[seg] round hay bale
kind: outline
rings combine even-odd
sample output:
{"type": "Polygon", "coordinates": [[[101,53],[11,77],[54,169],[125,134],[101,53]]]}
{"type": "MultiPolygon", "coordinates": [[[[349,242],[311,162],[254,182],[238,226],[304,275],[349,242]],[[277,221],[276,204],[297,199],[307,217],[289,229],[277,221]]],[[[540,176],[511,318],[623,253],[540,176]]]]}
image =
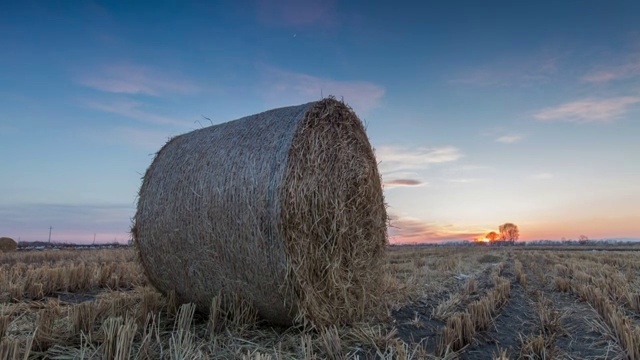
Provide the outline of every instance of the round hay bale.
{"type": "Polygon", "coordinates": [[[0,250],[4,253],[9,252],[13,252],[17,250],[17,245],[16,241],[11,238],[7,237],[0,237],[0,250]]]}
{"type": "Polygon", "coordinates": [[[194,302],[200,311],[207,312],[213,297],[219,294],[239,297],[251,304],[263,319],[281,325],[300,323],[321,326],[358,321],[379,307],[383,260],[387,239],[387,214],[376,160],[362,123],[348,106],[332,98],[301,105],[275,109],[229,122],[196,130],[173,138],[158,153],[143,177],[132,233],[144,269],[151,283],[163,293],[174,291],[180,302],[194,302]]]}

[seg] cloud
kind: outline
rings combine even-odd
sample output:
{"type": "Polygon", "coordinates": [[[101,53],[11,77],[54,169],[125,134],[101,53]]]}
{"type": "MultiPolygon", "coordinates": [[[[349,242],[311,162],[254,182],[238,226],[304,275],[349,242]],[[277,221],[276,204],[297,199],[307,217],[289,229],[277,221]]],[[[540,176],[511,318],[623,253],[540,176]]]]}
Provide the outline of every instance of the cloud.
{"type": "Polygon", "coordinates": [[[512,144],[518,142],[524,138],[524,136],[520,135],[513,134],[511,135],[506,135],[498,137],[495,141],[507,144],[512,144]]]}
{"type": "Polygon", "coordinates": [[[596,83],[604,83],[616,80],[629,79],[640,75],[640,55],[636,55],[626,63],[614,66],[607,67],[592,71],[584,75],[581,79],[585,82],[596,83]]]}
{"type": "Polygon", "coordinates": [[[598,122],[610,122],[622,116],[628,111],[628,107],[632,105],[640,102],[640,97],[628,96],[614,98],[600,99],[590,98],[578,101],[571,102],[541,110],[533,115],[535,119],[546,121],[553,121],[555,120],[579,123],[598,122]]]}
{"type": "Polygon", "coordinates": [[[312,26],[331,27],[336,25],[337,18],[335,10],[335,0],[258,0],[257,7],[257,17],[263,23],[274,26],[308,27],[312,26]]]}
{"type": "Polygon", "coordinates": [[[24,241],[47,240],[48,236],[49,226],[53,226],[52,241],[92,241],[94,232],[100,234],[100,238],[107,236],[107,241],[113,241],[113,234],[122,241],[127,240],[131,217],[135,212],[135,204],[65,204],[33,203],[26,204],[0,205],[0,227],[15,238],[19,237],[24,241]]]}
{"type": "Polygon", "coordinates": [[[122,101],[115,101],[107,103],[92,101],[85,102],[85,105],[90,108],[102,111],[116,114],[151,124],[160,125],[181,125],[183,126],[189,123],[189,121],[155,114],[142,110],[143,104],[135,101],[124,100],[122,101]]]}
{"type": "Polygon", "coordinates": [[[410,217],[398,216],[390,214],[390,222],[391,226],[389,229],[390,242],[395,243],[408,243],[431,242],[436,242],[454,240],[472,240],[487,233],[482,231],[457,230],[451,225],[442,225],[432,224],[416,218],[410,217]]]}
{"type": "Polygon", "coordinates": [[[385,181],[383,186],[387,189],[398,187],[416,187],[425,185],[424,181],[413,179],[393,179],[395,180],[385,181]]]}
{"type": "Polygon", "coordinates": [[[172,134],[168,131],[149,129],[145,129],[133,127],[119,127],[114,130],[114,138],[115,138],[124,143],[133,147],[139,148],[150,151],[156,151],[166,144],[172,134]]]}
{"type": "Polygon", "coordinates": [[[323,96],[332,95],[339,99],[344,98],[345,103],[350,105],[357,113],[366,113],[379,105],[380,101],[385,94],[385,90],[382,86],[366,81],[347,81],[322,78],[306,74],[285,71],[269,67],[264,70],[265,83],[260,91],[269,102],[278,104],[275,106],[283,106],[318,100],[323,96]]]}
{"type": "Polygon", "coordinates": [[[493,170],[494,168],[495,167],[485,165],[467,164],[465,165],[453,166],[447,169],[448,172],[473,172],[484,171],[493,170]]]}
{"type": "Polygon", "coordinates": [[[531,55],[525,58],[519,58],[503,59],[497,62],[483,66],[465,70],[455,77],[449,80],[449,83],[482,87],[488,87],[512,85],[529,85],[546,82],[553,78],[553,75],[557,73],[559,57],[555,55],[543,54],[545,55],[531,55]]]}
{"type": "Polygon", "coordinates": [[[141,94],[155,96],[163,96],[171,94],[188,94],[196,92],[199,90],[198,86],[176,74],[171,74],[165,70],[158,69],[146,66],[127,64],[109,65],[93,71],[92,73],[81,76],[77,81],[81,85],[98,90],[112,93],[135,94],[141,94]]]}
{"type": "Polygon", "coordinates": [[[411,149],[392,146],[381,146],[375,150],[377,159],[380,163],[380,169],[383,174],[404,170],[419,169],[423,169],[429,167],[430,165],[455,161],[462,157],[460,150],[454,147],[450,146],[435,148],[420,147],[411,149]]]}
{"type": "Polygon", "coordinates": [[[482,179],[474,178],[456,178],[454,179],[449,179],[448,181],[452,183],[463,184],[474,183],[479,181],[482,179]]]}
{"type": "Polygon", "coordinates": [[[532,175],[532,178],[538,180],[546,180],[550,179],[554,177],[552,174],[544,172],[545,173],[540,173],[532,175]]]}

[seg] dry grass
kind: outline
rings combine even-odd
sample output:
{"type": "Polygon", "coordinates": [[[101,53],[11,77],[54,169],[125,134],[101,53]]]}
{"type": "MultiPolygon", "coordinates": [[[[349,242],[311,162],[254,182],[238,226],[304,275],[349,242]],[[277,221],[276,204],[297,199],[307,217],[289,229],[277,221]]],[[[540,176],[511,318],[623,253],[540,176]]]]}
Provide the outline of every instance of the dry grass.
{"type": "MultiPolygon", "coordinates": [[[[149,287],[135,259],[135,253],[130,250],[100,250],[96,251],[52,251],[16,253],[3,257],[0,266],[0,295],[4,299],[0,309],[1,358],[15,359],[27,356],[68,358],[161,359],[207,359],[213,356],[242,359],[272,358],[307,359],[338,358],[350,359],[376,353],[382,359],[400,358],[404,359],[433,358],[422,344],[407,344],[398,338],[397,332],[375,319],[354,327],[332,327],[316,330],[295,328],[285,329],[272,328],[259,322],[254,308],[239,297],[216,296],[212,299],[208,316],[196,313],[193,305],[179,305],[174,294],[164,295],[149,287]]],[[[426,281],[426,276],[414,264],[434,264],[427,253],[404,262],[386,265],[387,283],[380,296],[388,300],[383,304],[387,307],[424,295],[424,286],[407,287],[401,280],[410,271],[416,277],[426,281]]],[[[449,264],[460,264],[457,258],[446,266],[452,269],[450,275],[462,269],[449,264]]]]}
{"type": "Polygon", "coordinates": [[[556,310],[552,301],[538,292],[534,292],[534,301],[537,318],[537,322],[535,326],[536,331],[524,338],[520,338],[521,345],[519,357],[523,359],[554,359],[559,357],[559,352],[555,344],[557,337],[562,334],[561,319],[561,314],[556,310]]]}
{"type": "MultiPolygon", "coordinates": [[[[197,312],[192,305],[181,305],[174,293],[164,295],[149,286],[136,260],[136,253],[128,248],[118,250],[25,252],[8,254],[0,261],[0,295],[4,304],[0,306],[0,330],[3,358],[17,359],[28,353],[30,357],[142,359],[205,359],[216,357],[243,359],[322,359],[326,358],[345,359],[376,357],[383,359],[421,359],[451,358],[455,353],[447,350],[436,356],[436,348],[427,348],[425,343],[404,343],[394,328],[388,326],[388,314],[348,327],[343,326],[314,329],[295,328],[273,328],[260,322],[255,309],[245,299],[220,294],[212,299],[208,315],[197,312]]],[[[379,293],[384,308],[388,311],[444,291],[448,293],[475,294],[477,287],[476,277],[489,269],[499,269],[492,264],[477,261],[487,252],[471,248],[463,252],[446,249],[423,249],[409,253],[402,249],[390,248],[384,270],[384,281],[379,293]]],[[[422,320],[416,315],[411,324],[420,328],[422,320]]]]}
{"type": "MultiPolygon", "coordinates": [[[[0,359],[50,358],[123,359],[205,359],[218,358],[241,359],[451,359],[463,354],[485,337],[481,334],[497,326],[494,320],[511,300],[511,280],[518,281],[518,263],[503,250],[479,248],[392,248],[388,249],[387,261],[383,268],[384,280],[378,295],[383,301],[386,314],[349,326],[334,326],[310,329],[296,327],[278,328],[261,322],[251,304],[239,297],[215,296],[210,303],[208,314],[195,311],[192,304],[182,304],[174,293],[163,295],[148,285],[131,250],[51,251],[4,254],[0,259],[0,359]],[[439,324],[431,338],[417,338],[412,342],[403,341],[402,328],[409,326],[419,331],[426,331],[435,321],[439,324]],[[401,322],[393,323],[393,309],[427,301],[432,307],[418,308],[401,322]],[[497,263],[487,261],[488,254],[501,260],[497,263]]],[[[640,333],[634,294],[638,294],[637,269],[628,255],[624,262],[604,260],[618,254],[587,254],[542,252],[523,254],[518,260],[529,273],[528,292],[532,297],[536,321],[517,349],[491,348],[485,358],[505,359],[513,357],[537,359],[562,357],[553,342],[566,332],[560,325],[564,315],[555,311],[551,300],[543,291],[564,291],[563,296],[574,296],[593,306],[602,325],[594,328],[616,343],[619,358],[638,360],[637,343],[640,333]],[[634,275],[631,281],[621,281],[628,278],[628,271],[634,275]],[[546,284],[547,288],[535,288],[539,284],[546,284]]]]}
{"type": "Polygon", "coordinates": [[[517,259],[515,259],[514,262],[515,273],[517,282],[526,290],[527,289],[527,285],[526,274],[524,273],[522,263],[517,259]]]}
{"type": "Polygon", "coordinates": [[[491,276],[494,283],[491,291],[481,298],[469,304],[464,312],[460,312],[454,313],[447,318],[446,324],[441,331],[439,338],[437,353],[443,355],[450,351],[458,352],[472,342],[476,333],[485,330],[491,325],[493,317],[510,296],[510,288],[511,284],[509,280],[500,276],[503,266],[502,262],[495,266],[492,272],[491,276]]]}
{"type": "Polygon", "coordinates": [[[640,327],[634,317],[638,316],[632,312],[636,310],[635,299],[636,292],[634,283],[628,281],[628,272],[633,272],[638,270],[637,262],[639,258],[634,254],[623,254],[611,253],[597,257],[590,254],[579,254],[572,256],[548,255],[551,260],[564,263],[554,265],[555,272],[554,281],[555,288],[563,292],[572,292],[591,305],[600,316],[603,322],[607,327],[609,336],[617,342],[624,350],[626,359],[636,360],[640,359],[640,327]]]}

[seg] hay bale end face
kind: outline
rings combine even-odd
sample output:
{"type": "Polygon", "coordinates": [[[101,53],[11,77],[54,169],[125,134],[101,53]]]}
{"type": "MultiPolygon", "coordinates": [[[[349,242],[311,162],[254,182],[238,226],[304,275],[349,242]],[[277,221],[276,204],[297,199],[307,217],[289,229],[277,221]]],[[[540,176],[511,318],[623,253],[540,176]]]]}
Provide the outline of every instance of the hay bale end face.
{"type": "Polygon", "coordinates": [[[13,252],[17,250],[17,245],[16,241],[11,238],[7,237],[0,237],[0,251],[4,253],[7,252],[13,252]]]}
{"type": "Polygon", "coordinates": [[[151,283],[165,294],[173,290],[181,301],[195,303],[201,311],[207,312],[213,297],[219,294],[238,296],[252,304],[263,319],[281,325],[303,323],[318,326],[359,321],[380,305],[379,292],[382,276],[381,266],[387,241],[387,214],[376,160],[362,123],[348,106],[332,98],[315,102],[272,110],[229,122],[196,130],[173,138],[158,153],[143,178],[132,233],[143,266],[151,283]]]}

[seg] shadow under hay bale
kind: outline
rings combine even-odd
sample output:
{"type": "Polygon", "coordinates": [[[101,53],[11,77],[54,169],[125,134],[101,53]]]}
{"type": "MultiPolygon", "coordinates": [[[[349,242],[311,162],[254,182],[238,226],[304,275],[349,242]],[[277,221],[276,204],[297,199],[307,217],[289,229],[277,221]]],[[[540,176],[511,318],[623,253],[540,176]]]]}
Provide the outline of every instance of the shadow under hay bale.
{"type": "Polygon", "coordinates": [[[13,252],[17,250],[17,243],[12,238],[6,237],[0,237],[0,252],[13,252]]]}
{"type": "Polygon", "coordinates": [[[225,123],[196,130],[173,138],[159,151],[143,178],[132,233],[144,269],[151,283],[165,294],[174,290],[181,302],[194,302],[200,311],[207,312],[213,297],[219,294],[245,298],[265,320],[282,325],[302,323],[318,326],[359,321],[381,306],[378,297],[382,276],[382,264],[387,238],[387,216],[376,159],[362,123],[349,107],[332,97],[320,101],[272,110],[225,123]]]}

